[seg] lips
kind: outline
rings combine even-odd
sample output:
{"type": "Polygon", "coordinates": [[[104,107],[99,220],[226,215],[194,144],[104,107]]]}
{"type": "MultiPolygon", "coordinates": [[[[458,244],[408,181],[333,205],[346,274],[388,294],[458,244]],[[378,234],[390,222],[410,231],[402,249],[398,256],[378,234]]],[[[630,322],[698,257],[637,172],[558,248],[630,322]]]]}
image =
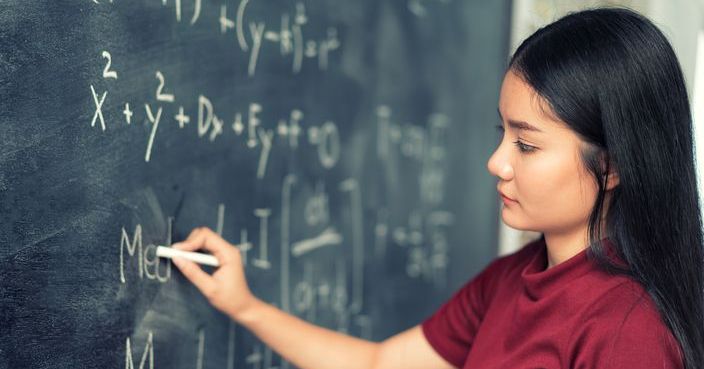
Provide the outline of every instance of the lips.
{"type": "Polygon", "coordinates": [[[515,202],[516,200],[512,198],[507,196],[500,190],[498,190],[498,191],[502,198],[507,199],[505,200],[513,201],[515,202]]]}

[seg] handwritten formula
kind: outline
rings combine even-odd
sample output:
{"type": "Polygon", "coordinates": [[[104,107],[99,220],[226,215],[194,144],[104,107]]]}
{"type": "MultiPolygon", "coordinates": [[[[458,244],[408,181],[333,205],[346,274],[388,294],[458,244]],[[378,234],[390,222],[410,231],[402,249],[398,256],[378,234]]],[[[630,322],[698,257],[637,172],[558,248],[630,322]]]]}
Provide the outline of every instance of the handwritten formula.
{"type": "MultiPolygon", "coordinates": [[[[133,147],[142,153],[144,168],[158,168],[171,151],[182,148],[159,144],[162,136],[188,136],[196,139],[190,150],[197,152],[211,145],[231,145],[253,153],[257,161],[250,163],[258,186],[276,187],[279,201],[249,208],[229,209],[224,202],[212,204],[211,228],[239,236],[229,240],[239,247],[247,274],[264,277],[277,276],[277,296],[268,296],[272,304],[312,322],[326,322],[330,328],[370,338],[373,333],[368,301],[369,263],[399,252],[405,255],[405,276],[445,287],[449,255],[447,231],[455,222],[454,215],[441,207],[445,204],[450,118],[440,113],[431,114],[425,122],[398,122],[392,106],[380,105],[370,110],[374,157],[385,166],[401,161],[417,169],[418,203],[404,219],[391,219],[389,208],[382,206],[376,210],[371,223],[365,207],[364,179],[354,176],[335,176],[335,180],[320,178],[312,185],[294,172],[280,176],[268,169],[272,156],[306,157],[322,173],[344,172],[340,165],[347,159],[345,126],[352,123],[315,112],[313,104],[291,108],[282,113],[275,100],[256,94],[235,95],[210,92],[194,83],[209,71],[195,67],[177,75],[165,66],[154,65],[139,69],[130,68],[130,53],[118,48],[97,50],[91,62],[97,71],[86,88],[87,134],[109,137],[125,131],[146,132],[133,147]],[[146,93],[130,93],[130,81],[149,87],[146,93]],[[228,220],[235,211],[242,227],[228,220]],[[325,258],[327,266],[321,265],[319,258],[325,258]]],[[[261,58],[278,58],[275,63],[288,63],[288,78],[314,73],[324,77],[347,50],[336,25],[323,24],[310,14],[304,2],[292,2],[290,8],[282,8],[275,23],[259,17],[258,0],[208,2],[199,0],[153,0],[144,2],[145,12],[169,12],[175,38],[181,33],[221,39],[229,52],[236,51],[246,62],[239,75],[219,75],[225,85],[232,79],[267,84],[268,64],[261,58]]],[[[176,283],[170,260],[156,257],[156,245],[171,245],[175,218],[180,216],[174,212],[158,220],[167,224],[166,237],[156,236],[138,219],[115,227],[115,252],[120,258],[116,281],[126,292],[142,285],[176,283]]],[[[158,368],[160,331],[143,329],[124,339],[125,369],[158,368]]],[[[227,368],[242,360],[251,368],[285,368],[289,365],[260,342],[239,353],[236,336],[242,332],[231,322],[227,334],[227,368]]],[[[191,345],[195,369],[208,365],[211,326],[202,326],[190,334],[197,338],[191,345]]],[[[122,0],[91,0],[95,7],[109,15],[124,11],[122,0]]],[[[408,8],[420,17],[431,3],[411,1],[408,8]]]]}

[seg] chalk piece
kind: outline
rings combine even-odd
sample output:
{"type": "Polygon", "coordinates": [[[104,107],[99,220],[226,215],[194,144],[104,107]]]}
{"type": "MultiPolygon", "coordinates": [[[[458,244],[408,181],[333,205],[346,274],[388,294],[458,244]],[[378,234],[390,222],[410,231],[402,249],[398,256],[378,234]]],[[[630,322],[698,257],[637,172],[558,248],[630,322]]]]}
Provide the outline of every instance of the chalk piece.
{"type": "Polygon", "coordinates": [[[205,254],[197,252],[191,252],[179,250],[170,247],[162,246],[158,246],[156,252],[157,257],[169,258],[178,257],[186,259],[198,263],[211,266],[218,267],[219,265],[217,258],[212,255],[205,254]]]}

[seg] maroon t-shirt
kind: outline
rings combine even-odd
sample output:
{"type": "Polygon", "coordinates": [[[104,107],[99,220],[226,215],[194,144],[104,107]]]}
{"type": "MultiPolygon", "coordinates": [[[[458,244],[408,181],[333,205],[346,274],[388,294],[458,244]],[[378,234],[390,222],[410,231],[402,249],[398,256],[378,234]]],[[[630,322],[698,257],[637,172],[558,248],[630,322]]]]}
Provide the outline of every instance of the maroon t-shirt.
{"type": "Polygon", "coordinates": [[[651,298],[640,284],[624,276],[610,275],[600,270],[584,251],[547,270],[547,254],[544,240],[537,240],[511,255],[499,258],[462,288],[432,316],[422,323],[422,329],[427,340],[439,355],[458,368],[471,369],[631,369],[679,369],[683,367],[679,345],[661,318],[651,298]]]}

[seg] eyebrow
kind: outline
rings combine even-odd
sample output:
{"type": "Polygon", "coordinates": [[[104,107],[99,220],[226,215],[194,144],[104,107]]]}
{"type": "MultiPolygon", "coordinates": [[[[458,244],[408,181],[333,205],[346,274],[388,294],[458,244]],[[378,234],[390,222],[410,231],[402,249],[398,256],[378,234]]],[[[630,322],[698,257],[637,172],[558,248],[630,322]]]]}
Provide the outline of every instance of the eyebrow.
{"type": "MultiPolygon", "coordinates": [[[[508,125],[512,128],[518,130],[522,130],[529,131],[538,132],[542,133],[543,131],[536,127],[524,121],[508,120],[508,125]]],[[[499,109],[497,109],[498,114],[501,119],[502,121],[503,119],[502,115],[499,109]]]]}

